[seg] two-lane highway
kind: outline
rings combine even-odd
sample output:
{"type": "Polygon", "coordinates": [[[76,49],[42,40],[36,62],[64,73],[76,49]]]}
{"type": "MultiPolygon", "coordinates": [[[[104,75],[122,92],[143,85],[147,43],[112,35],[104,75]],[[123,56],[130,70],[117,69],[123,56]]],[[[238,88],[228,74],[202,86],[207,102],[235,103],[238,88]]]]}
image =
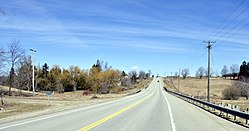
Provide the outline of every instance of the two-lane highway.
{"type": "Polygon", "coordinates": [[[200,109],[186,102],[168,94],[163,89],[163,81],[159,78],[155,78],[147,89],[142,91],[142,92],[134,95],[125,97],[119,100],[100,104],[92,106],[84,107],[68,111],[65,111],[47,115],[5,123],[0,123],[0,130],[7,131],[28,131],[32,130],[41,131],[49,130],[54,131],[60,131],[93,130],[100,131],[104,130],[117,131],[121,130],[136,131],[149,131],[153,130],[158,131],[184,131],[205,130],[209,131],[218,130],[232,130],[230,131],[238,130],[242,131],[248,129],[235,124],[218,117],[200,109]]]}

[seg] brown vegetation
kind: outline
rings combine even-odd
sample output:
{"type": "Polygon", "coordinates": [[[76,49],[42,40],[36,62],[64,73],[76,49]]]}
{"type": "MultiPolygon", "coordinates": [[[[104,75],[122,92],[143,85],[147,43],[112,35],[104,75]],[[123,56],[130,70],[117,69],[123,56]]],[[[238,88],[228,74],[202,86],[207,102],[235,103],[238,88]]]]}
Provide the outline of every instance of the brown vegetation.
{"type": "Polygon", "coordinates": [[[234,87],[229,87],[227,88],[222,91],[223,98],[226,100],[238,100],[238,99],[240,95],[240,90],[238,88],[234,87]]]}
{"type": "MultiPolygon", "coordinates": [[[[0,119],[8,117],[8,119],[14,118],[12,119],[14,119],[33,116],[55,111],[74,108],[77,107],[90,105],[108,101],[117,99],[126,96],[128,93],[137,91],[138,90],[143,88],[149,84],[151,80],[147,79],[140,82],[124,90],[123,91],[124,87],[120,86],[111,89],[109,94],[96,94],[95,91],[88,91],[88,95],[83,95],[83,94],[86,90],[79,91],[73,92],[66,92],[62,93],[54,92],[50,98],[51,102],[49,107],[48,102],[48,97],[45,92],[36,92],[36,93],[35,97],[32,97],[32,92],[26,91],[21,90],[22,94],[20,97],[18,92],[20,91],[20,90],[13,88],[12,91],[12,96],[5,95],[3,98],[5,104],[0,106],[0,108],[4,109],[0,112],[0,119]]],[[[8,92],[8,87],[0,86],[3,92],[9,93],[8,92]]]]}
{"type": "MultiPolygon", "coordinates": [[[[223,98],[223,94],[222,92],[228,88],[229,89],[233,87],[235,80],[226,79],[220,78],[212,78],[210,82],[211,86],[210,87],[210,101],[218,103],[219,102],[224,102],[228,104],[238,105],[241,106],[241,110],[244,110],[249,107],[249,101],[244,97],[239,97],[238,100],[226,100],[223,98]]],[[[196,97],[203,100],[206,100],[207,94],[207,79],[191,78],[188,78],[184,79],[180,79],[179,90],[181,93],[196,97]]],[[[174,91],[178,92],[178,79],[165,79],[166,87],[174,91]]]]}

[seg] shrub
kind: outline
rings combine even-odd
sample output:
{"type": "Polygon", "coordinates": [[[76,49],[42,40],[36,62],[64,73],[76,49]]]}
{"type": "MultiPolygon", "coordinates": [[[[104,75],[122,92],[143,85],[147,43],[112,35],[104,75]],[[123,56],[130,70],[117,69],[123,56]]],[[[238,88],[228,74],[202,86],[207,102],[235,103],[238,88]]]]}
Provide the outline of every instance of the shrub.
{"type": "Polygon", "coordinates": [[[129,87],[132,86],[132,82],[130,78],[122,78],[121,81],[121,85],[125,87],[129,87]]]}
{"type": "Polygon", "coordinates": [[[233,87],[229,87],[227,88],[222,91],[223,99],[228,100],[238,100],[240,94],[240,90],[237,88],[233,87]]]}
{"type": "Polygon", "coordinates": [[[249,96],[249,84],[241,81],[236,81],[233,83],[233,87],[235,87],[240,90],[240,95],[246,98],[247,100],[249,96]]]}

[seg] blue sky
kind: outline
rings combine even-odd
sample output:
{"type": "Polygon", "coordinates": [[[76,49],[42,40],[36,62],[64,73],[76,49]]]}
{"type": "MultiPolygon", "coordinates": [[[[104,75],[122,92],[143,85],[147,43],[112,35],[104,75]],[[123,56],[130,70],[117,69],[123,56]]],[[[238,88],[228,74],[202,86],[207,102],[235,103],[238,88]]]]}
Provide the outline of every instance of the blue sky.
{"type": "Polygon", "coordinates": [[[1,46],[6,48],[7,43],[15,39],[20,40],[23,48],[27,49],[27,54],[30,54],[28,48],[33,48],[37,50],[36,57],[36,64],[42,65],[46,62],[51,67],[55,64],[59,65],[63,68],[67,68],[71,65],[77,65],[84,69],[89,69],[95,62],[97,58],[106,61],[115,68],[128,72],[135,66],[140,70],[147,70],[151,69],[153,73],[163,75],[178,71],[178,69],[189,68],[192,76],[199,66],[207,67],[207,50],[205,49],[206,43],[201,43],[205,40],[216,40],[212,52],[212,69],[219,72],[224,65],[241,64],[244,60],[248,61],[249,39],[248,26],[242,27],[249,22],[249,8],[249,1],[245,0],[241,5],[216,32],[220,32],[216,37],[215,34],[208,37],[214,30],[229,14],[239,4],[241,0],[156,0],[76,0],[72,1],[66,0],[0,0],[0,7],[6,11],[7,16],[0,16],[0,28],[1,46]],[[244,8],[245,10],[238,18],[234,19],[244,8]],[[230,25],[224,28],[231,21],[230,25]]]}

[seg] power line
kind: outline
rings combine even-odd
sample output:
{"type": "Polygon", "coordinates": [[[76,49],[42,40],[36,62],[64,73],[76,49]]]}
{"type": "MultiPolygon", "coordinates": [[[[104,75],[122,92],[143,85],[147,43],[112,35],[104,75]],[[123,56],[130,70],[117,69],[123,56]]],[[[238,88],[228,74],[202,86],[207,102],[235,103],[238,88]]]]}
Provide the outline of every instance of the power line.
{"type": "Polygon", "coordinates": [[[220,39],[229,33],[234,29],[240,25],[242,23],[249,18],[249,16],[248,16],[245,18],[237,24],[234,26],[228,31],[221,36],[222,37],[216,40],[216,41],[220,40],[220,39]]]}
{"type": "Polygon", "coordinates": [[[238,4],[240,5],[237,5],[235,9],[233,9],[231,13],[222,21],[223,22],[219,24],[213,31],[210,35],[207,35],[209,36],[205,39],[207,39],[215,33],[221,26],[222,25],[229,19],[227,18],[230,18],[235,11],[243,4],[245,0],[243,0],[238,4]]]}
{"type": "MultiPolygon", "coordinates": [[[[220,26],[225,23],[228,18],[230,18],[230,17],[242,4],[245,0],[242,0],[238,6],[225,18],[227,19],[224,19],[222,23],[218,25],[214,31],[206,38],[208,38],[215,33],[220,26]]],[[[195,51],[195,52],[185,64],[185,65],[189,63],[190,60],[191,62],[193,58],[194,60],[196,56],[197,57],[200,51],[200,49],[202,45],[201,43],[196,50],[195,51]]],[[[194,63],[198,61],[200,58],[200,56],[197,60],[197,61],[194,62],[194,63]]],[[[193,64],[192,62],[191,67],[193,64]]]]}
{"type": "Polygon", "coordinates": [[[205,53],[202,53],[199,57],[195,57],[198,58],[194,60],[196,61],[194,61],[190,64],[190,68],[195,64],[202,58],[205,56],[205,53]]]}
{"type": "Polygon", "coordinates": [[[232,24],[230,23],[232,23],[240,16],[249,8],[249,6],[247,6],[244,10],[239,13],[239,15],[238,15],[231,20],[233,21],[231,21],[217,33],[212,37],[210,38],[212,39],[216,37],[217,36],[222,32],[230,25],[232,24]]]}
{"type": "Polygon", "coordinates": [[[191,61],[193,61],[198,55],[202,50],[201,51],[202,44],[202,42],[195,51],[194,53],[188,60],[184,65],[189,65],[191,61]]]}
{"type": "MultiPolygon", "coordinates": [[[[213,68],[213,71],[217,71],[216,70],[214,62],[213,55],[211,55],[211,60],[213,68]]],[[[213,54],[214,54],[214,53],[213,52],[213,54]]]]}
{"type": "MultiPolygon", "coordinates": [[[[249,6],[247,7],[234,18],[225,26],[221,29],[221,30],[218,29],[222,27],[222,25],[223,25],[228,21],[231,17],[245,1],[246,0],[242,0],[231,12],[222,22],[223,23],[221,23],[215,28],[211,34],[209,34],[207,38],[211,37],[212,35],[212,38],[211,39],[215,37],[221,33],[232,23],[244,13],[249,7],[249,6]],[[220,31],[218,32],[217,32],[218,30],[220,31]]],[[[202,58],[206,54],[201,54],[200,56],[201,50],[202,52],[201,48],[203,44],[200,44],[196,50],[195,51],[195,52],[184,65],[189,65],[190,63],[190,67],[191,67],[202,58]],[[192,64],[191,62],[192,60],[192,64]]],[[[224,36],[226,35],[233,30],[233,29],[237,27],[238,26],[234,27],[230,30],[229,31],[229,32],[226,32],[224,36]]],[[[240,22],[241,23],[244,21],[240,22]]],[[[212,60],[213,62],[213,57],[212,60]]]]}
{"type": "Polygon", "coordinates": [[[223,43],[229,39],[234,35],[240,31],[244,28],[248,26],[249,24],[249,22],[243,26],[237,30],[237,31],[233,33],[225,39],[219,43],[213,46],[216,47],[223,43]]]}

